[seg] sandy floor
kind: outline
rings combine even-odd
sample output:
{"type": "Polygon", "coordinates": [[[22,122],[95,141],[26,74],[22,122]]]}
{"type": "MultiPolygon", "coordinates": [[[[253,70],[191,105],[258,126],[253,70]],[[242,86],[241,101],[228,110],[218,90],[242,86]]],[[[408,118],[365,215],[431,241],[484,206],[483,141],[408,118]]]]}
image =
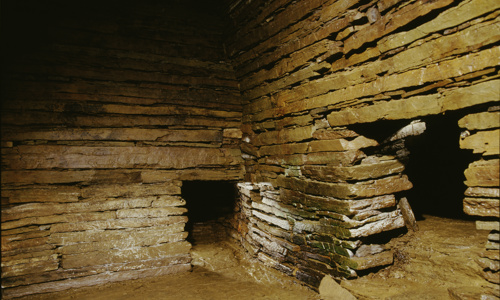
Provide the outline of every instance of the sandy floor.
{"type": "MultiPolygon", "coordinates": [[[[474,261],[483,249],[488,233],[475,230],[474,222],[451,220],[427,216],[425,220],[418,222],[420,229],[417,233],[409,234],[391,241],[398,250],[395,265],[355,280],[343,281],[342,285],[360,299],[450,299],[450,291],[455,294],[460,293],[464,294],[493,289],[497,290],[498,286],[489,284],[483,279],[478,266],[474,261]]],[[[193,271],[188,273],[107,284],[96,287],[81,288],[48,294],[28,297],[23,299],[144,299],[184,299],[188,300],[203,299],[272,299],[309,300],[320,299],[319,295],[310,289],[295,283],[292,279],[274,270],[270,270],[253,261],[242,260],[243,255],[238,248],[227,243],[199,245],[193,248],[193,271]]]]}
{"type": "Polygon", "coordinates": [[[470,298],[463,299],[480,299],[480,294],[487,294],[491,291],[500,297],[500,291],[498,285],[488,283],[481,274],[481,269],[475,261],[484,249],[487,239],[488,231],[479,231],[475,229],[475,223],[471,221],[454,220],[429,216],[424,216],[424,220],[418,222],[419,230],[415,233],[411,233],[392,241],[393,249],[397,249],[395,257],[395,264],[378,272],[353,280],[342,282],[342,286],[346,288],[359,299],[450,299],[450,293],[454,295],[475,295],[470,298]]]}

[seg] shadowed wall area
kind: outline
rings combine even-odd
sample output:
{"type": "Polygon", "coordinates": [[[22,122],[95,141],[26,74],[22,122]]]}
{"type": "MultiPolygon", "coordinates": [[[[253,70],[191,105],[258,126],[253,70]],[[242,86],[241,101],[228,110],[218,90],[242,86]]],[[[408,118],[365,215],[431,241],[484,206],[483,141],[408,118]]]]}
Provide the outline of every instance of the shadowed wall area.
{"type": "MultiPolygon", "coordinates": [[[[477,259],[486,282],[499,284],[499,185],[500,92],[499,1],[485,0],[391,1],[328,0],[114,1],[1,1],[2,82],[1,88],[2,214],[2,294],[6,298],[188,271],[193,267],[187,224],[191,212],[207,213],[205,203],[189,201],[194,182],[215,186],[215,181],[236,183],[239,194],[230,212],[210,227],[239,243],[250,256],[316,290],[325,276],[332,276],[338,281],[357,278],[395,263],[399,250],[394,238],[416,230],[411,205],[419,218],[424,214],[475,219],[477,229],[491,231],[477,259]],[[443,192],[453,200],[444,206],[429,198],[441,193],[441,186],[415,175],[415,170],[434,167],[436,178],[456,178],[443,192]],[[443,162],[456,154],[461,157],[438,169],[443,162]]],[[[200,237],[211,234],[201,228],[200,237]]]]}

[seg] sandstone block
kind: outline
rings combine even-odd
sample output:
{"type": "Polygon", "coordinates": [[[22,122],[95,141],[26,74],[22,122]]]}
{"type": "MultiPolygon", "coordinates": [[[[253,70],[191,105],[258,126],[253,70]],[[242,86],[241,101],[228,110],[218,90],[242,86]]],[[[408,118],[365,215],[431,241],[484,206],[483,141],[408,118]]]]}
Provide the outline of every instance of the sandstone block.
{"type": "Polygon", "coordinates": [[[314,131],[314,126],[310,126],[300,127],[289,129],[284,129],[277,131],[271,131],[259,134],[253,139],[252,144],[256,146],[268,145],[277,144],[283,144],[291,142],[299,142],[311,138],[314,131]]]}
{"type": "Polygon", "coordinates": [[[460,147],[463,149],[472,149],[474,153],[480,153],[485,156],[492,155],[496,155],[500,154],[500,142],[499,144],[500,136],[500,129],[498,130],[480,131],[465,138],[460,140],[460,147]]]}
{"type": "Polygon", "coordinates": [[[4,133],[9,140],[17,141],[22,140],[91,140],[93,141],[98,140],[137,141],[166,141],[199,142],[210,142],[222,140],[222,132],[219,130],[183,130],[161,129],[125,128],[87,128],[85,129],[74,128],[70,129],[62,129],[46,131],[12,132],[4,133]]]}
{"type": "Polygon", "coordinates": [[[36,293],[44,293],[57,291],[71,288],[96,285],[111,282],[136,279],[147,277],[162,276],[160,275],[172,274],[189,271],[191,268],[191,264],[179,264],[177,265],[167,266],[150,269],[140,270],[135,270],[120,272],[105,273],[83,277],[51,282],[36,284],[9,289],[4,291],[4,297],[19,297],[36,293]]]}
{"type": "Polygon", "coordinates": [[[234,165],[240,162],[240,154],[233,153],[229,150],[212,148],[163,147],[86,147],[72,146],[74,147],[46,145],[34,146],[23,145],[16,147],[17,153],[6,155],[4,161],[7,167],[13,169],[49,169],[53,168],[68,169],[89,169],[98,166],[101,168],[136,168],[140,167],[147,168],[166,168],[181,169],[197,167],[209,165],[234,165]],[[44,156],[46,160],[40,160],[40,154],[44,156]]]}
{"type": "Polygon", "coordinates": [[[29,274],[45,272],[58,269],[59,267],[59,261],[56,254],[50,256],[42,257],[38,257],[31,259],[21,260],[19,264],[15,264],[15,261],[12,261],[5,265],[2,262],[2,278],[9,277],[25,275],[29,274]]]}
{"type": "Polygon", "coordinates": [[[277,182],[279,186],[289,189],[301,191],[313,195],[325,196],[343,199],[358,199],[390,194],[409,189],[413,186],[409,181],[406,175],[395,175],[376,180],[363,181],[351,184],[349,183],[329,183],[316,181],[291,178],[279,177],[277,182]]]}
{"type": "Polygon", "coordinates": [[[471,197],[475,197],[496,198],[500,197],[500,188],[494,188],[474,187],[468,187],[466,191],[465,192],[465,196],[471,197]]]}
{"type": "Polygon", "coordinates": [[[2,218],[4,222],[14,220],[32,217],[39,217],[63,214],[73,214],[83,212],[109,211],[113,210],[131,208],[149,207],[154,199],[150,197],[140,199],[115,200],[89,202],[67,203],[32,203],[20,205],[2,211],[2,218]]]}
{"type": "Polygon", "coordinates": [[[332,140],[350,138],[354,138],[359,136],[360,135],[351,130],[341,128],[337,129],[333,129],[329,128],[330,129],[320,129],[316,130],[313,134],[313,138],[321,140],[332,140]]]}
{"type": "Polygon", "coordinates": [[[479,230],[491,230],[500,231],[500,222],[498,221],[476,221],[476,229],[479,230]]]}
{"type": "Polygon", "coordinates": [[[306,165],[302,167],[302,174],[319,181],[338,182],[357,180],[362,180],[373,179],[402,172],[404,169],[404,165],[397,160],[385,160],[369,164],[363,164],[345,167],[339,166],[326,166],[306,165]]]}
{"type": "Polygon", "coordinates": [[[166,216],[168,217],[156,218],[138,218],[118,219],[114,218],[110,219],[84,222],[64,223],[53,224],[50,229],[52,233],[57,232],[67,232],[100,229],[117,229],[130,228],[147,227],[165,225],[180,223],[187,223],[187,216],[166,216]]]}
{"type": "Polygon", "coordinates": [[[324,164],[336,166],[345,166],[352,165],[367,156],[360,150],[349,150],[342,152],[323,152],[309,153],[303,156],[303,163],[307,165],[314,164],[324,164]]]}
{"type": "Polygon", "coordinates": [[[323,140],[313,141],[309,143],[308,152],[314,152],[337,151],[356,150],[369,147],[377,146],[378,142],[374,140],[366,138],[362,136],[359,136],[354,139],[350,141],[343,139],[327,140],[323,140]]]}
{"type": "Polygon", "coordinates": [[[46,187],[32,187],[28,189],[12,189],[2,188],[2,198],[8,198],[8,203],[18,203],[41,202],[75,202],[79,200],[80,192],[80,188],[71,186],[48,186],[46,187]]]}
{"type": "Polygon", "coordinates": [[[188,232],[172,233],[154,231],[150,233],[148,232],[138,234],[134,232],[130,232],[130,236],[117,240],[115,239],[110,241],[103,240],[95,242],[87,242],[87,240],[82,240],[78,243],[58,248],[57,252],[64,255],[88,253],[98,251],[107,251],[113,249],[125,249],[137,247],[153,246],[164,243],[178,242],[187,238],[188,232]]]}
{"type": "Polygon", "coordinates": [[[500,127],[500,111],[494,112],[485,112],[473,114],[469,114],[458,121],[458,125],[463,128],[471,130],[480,130],[491,129],[500,127]]]}
{"type": "Polygon", "coordinates": [[[253,216],[258,218],[271,224],[279,227],[286,230],[291,230],[291,227],[288,221],[277,217],[268,215],[255,210],[253,210],[252,213],[253,216]]]}
{"type": "Polygon", "coordinates": [[[491,160],[482,160],[471,163],[464,173],[466,178],[465,185],[473,187],[498,187],[500,184],[500,159],[493,159],[491,160]]]}
{"type": "Polygon", "coordinates": [[[363,257],[356,257],[350,258],[358,265],[353,269],[358,270],[364,270],[376,267],[382,266],[389,265],[393,263],[393,252],[391,251],[385,251],[383,252],[363,257]]]}
{"type": "Polygon", "coordinates": [[[147,218],[145,217],[154,218],[159,218],[174,215],[181,215],[187,212],[187,208],[177,207],[164,207],[162,208],[151,208],[129,209],[121,209],[116,211],[117,218],[147,218]]]}
{"type": "MultiPolygon", "coordinates": [[[[63,223],[70,223],[74,222],[107,220],[116,218],[116,213],[113,211],[106,212],[97,212],[87,213],[85,212],[72,214],[54,215],[45,216],[39,217],[33,217],[25,218],[17,220],[4,222],[2,224],[2,229],[6,229],[18,228],[23,226],[36,225],[52,224],[63,223]]],[[[51,230],[54,226],[58,225],[51,225],[51,230]]]]}
{"type": "Polygon", "coordinates": [[[472,198],[466,197],[463,204],[464,212],[470,215],[478,216],[493,217],[497,217],[500,213],[500,199],[482,198],[472,198]]]}
{"type": "Polygon", "coordinates": [[[113,241],[129,238],[134,238],[139,240],[142,235],[145,237],[150,236],[158,236],[162,234],[169,235],[167,234],[181,233],[184,229],[184,223],[176,223],[178,224],[164,225],[159,225],[154,227],[144,228],[125,229],[115,230],[105,230],[99,229],[71,232],[56,232],[52,233],[49,239],[49,243],[60,246],[63,245],[69,245],[83,243],[113,241]]]}

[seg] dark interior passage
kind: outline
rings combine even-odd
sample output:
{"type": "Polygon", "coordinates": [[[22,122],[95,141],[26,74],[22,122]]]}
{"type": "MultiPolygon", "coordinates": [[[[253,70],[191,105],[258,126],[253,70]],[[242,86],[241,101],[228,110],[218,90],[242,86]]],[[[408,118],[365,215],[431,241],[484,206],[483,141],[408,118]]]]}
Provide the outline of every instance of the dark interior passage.
{"type": "Polygon", "coordinates": [[[225,228],[224,224],[227,218],[233,214],[237,194],[236,183],[231,181],[184,181],[182,187],[182,196],[186,201],[186,207],[188,210],[188,222],[185,229],[189,232],[188,241],[195,244],[200,243],[207,243],[219,241],[225,237],[225,228]]]}
{"type": "Polygon", "coordinates": [[[462,129],[458,127],[457,122],[464,115],[455,112],[444,115],[433,116],[422,119],[426,124],[426,131],[420,135],[409,137],[404,144],[409,151],[409,158],[405,172],[413,184],[413,188],[406,193],[408,199],[417,219],[421,219],[423,214],[452,218],[471,218],[463,212],[463,203],[464,193],[466,189],[464,172],[468,165],[475,160],[472,151],[462,150],[459,146],[460,134],[462,129]]]}

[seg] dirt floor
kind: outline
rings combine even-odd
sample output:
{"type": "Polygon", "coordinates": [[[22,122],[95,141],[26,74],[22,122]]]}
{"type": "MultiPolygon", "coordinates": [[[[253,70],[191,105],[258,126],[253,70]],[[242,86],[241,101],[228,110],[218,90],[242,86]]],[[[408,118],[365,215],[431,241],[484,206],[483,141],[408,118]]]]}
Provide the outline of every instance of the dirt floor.
{"type": "MultiPolygon", "coordinates": [[[[475,260],[484,247],[488,232],[477,231],[473,222],[425,216],[425,220],[418,222],[420,230],[390,241],[396,250],[395,265],[354,280],[342,281],[341,285],[359,299],[477,299],[477,291],[491,296],[482,299],[497,299],[490,294],[498,293],[498,287],[485,281],[475,260]],[[471,298],[463,298],[463,295],[476,295],[471,298]]],[[[178,275],[171,275],[102,285],[22,298],[25,299],[105,299],[109,300],[120,299],[188,299],[236,299],[240,300],[253,299],[272,299],[309,300],[322,299],[317,293],[296,283],[290,278],[274,270],[270,270],[255,261],[242,259],[244,255],[237,246],[226,243],[193,246],[193,271],[178,275]]]]}
{"type": "Polygon", "coordinates": [[[428,216],[424,216],[424,220],[418,221],[419,230],[414,233],[410,233],[391,241],[392,249],[396,249],[394,265],[355,280],[343,281],[341,285],[348,290],[359,299],[493,299],[500,299],[500,290],[498,285],[487,282],[481,274],[482,270],[475,261],[484,249],[489,231],[479,231],[475,229],[475,222],[471,221],[457,220],[428,216]]]}

